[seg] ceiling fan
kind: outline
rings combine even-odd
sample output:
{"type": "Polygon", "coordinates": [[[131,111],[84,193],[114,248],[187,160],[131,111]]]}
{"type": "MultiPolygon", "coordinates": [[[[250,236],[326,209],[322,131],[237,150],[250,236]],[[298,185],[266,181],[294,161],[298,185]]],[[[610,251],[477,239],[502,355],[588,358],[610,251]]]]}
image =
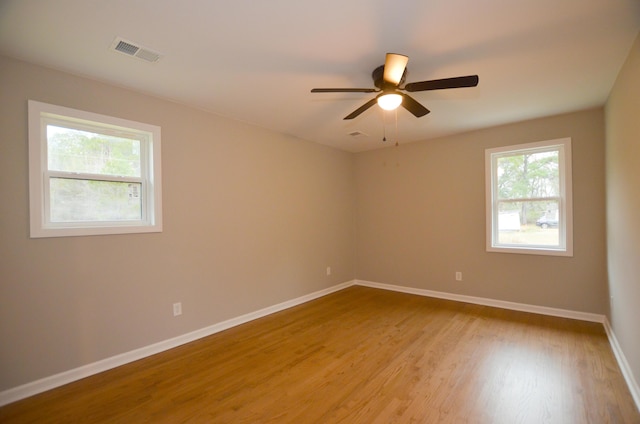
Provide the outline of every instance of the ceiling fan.
{"type": "Polygon", "coordinates": [[[410,96],[400,91],[413,92],[477,86],[479,79],[477,75],[465,76],[409,83],[403,86],[407,70],[408,56],[392,53],[387,53],[385,63],[374,70],[372,76],[376,88],[315,88],[310,91],[314,93],[345,92],[371,93],[378,92],[381,93],[344,118],[346,120],[353,119],[377,103],[385,110],[393,110],[401,105],[416,117],[421,117],[431,112],[410,96]]]}

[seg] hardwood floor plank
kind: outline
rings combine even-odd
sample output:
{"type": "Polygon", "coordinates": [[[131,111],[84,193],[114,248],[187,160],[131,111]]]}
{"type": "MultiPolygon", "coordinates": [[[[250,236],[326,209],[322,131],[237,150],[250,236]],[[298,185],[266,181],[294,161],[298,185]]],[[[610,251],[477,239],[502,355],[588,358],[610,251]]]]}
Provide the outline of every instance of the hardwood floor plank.
{"type": "Polygon", "coordinates": [[[510,423],[640,423],[640,417],[612,353],[602,325],[360,287],[352,287],[296,307],[0,408],[1,423],[205,423],[510,423]]]}

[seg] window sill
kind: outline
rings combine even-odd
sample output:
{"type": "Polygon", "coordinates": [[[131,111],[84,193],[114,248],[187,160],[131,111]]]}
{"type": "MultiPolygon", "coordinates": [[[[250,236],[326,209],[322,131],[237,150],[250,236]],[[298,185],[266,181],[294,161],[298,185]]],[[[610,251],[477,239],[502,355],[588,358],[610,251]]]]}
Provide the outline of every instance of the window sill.
{"type": "Polygon", "coordinates": [[[491,246],[487,246],[487,252],[492,253],[522,254],[535,255],[554,256],[569,257],[573,257],[573,253],[571,249],[536,248],[532,247],[521,247],[511,246],[501,247],[491,246]]]}

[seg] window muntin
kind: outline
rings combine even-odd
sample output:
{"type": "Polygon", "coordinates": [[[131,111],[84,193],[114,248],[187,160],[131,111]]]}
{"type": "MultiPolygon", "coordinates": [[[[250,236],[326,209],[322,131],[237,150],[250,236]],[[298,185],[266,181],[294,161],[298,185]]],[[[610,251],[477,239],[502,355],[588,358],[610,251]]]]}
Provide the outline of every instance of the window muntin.
{"type": "Polygon", "coordinates": [[[29,101],[30,198],[31,204],[31,237],[45,237],[161,231],[160,140],[160,127],[37,102],[29,101]]]}
{"type": "Polygon", "coordinates": [[[486,150],[487,196],[487,251],[572,256],[571,153],[570,138],[486,150]]]}

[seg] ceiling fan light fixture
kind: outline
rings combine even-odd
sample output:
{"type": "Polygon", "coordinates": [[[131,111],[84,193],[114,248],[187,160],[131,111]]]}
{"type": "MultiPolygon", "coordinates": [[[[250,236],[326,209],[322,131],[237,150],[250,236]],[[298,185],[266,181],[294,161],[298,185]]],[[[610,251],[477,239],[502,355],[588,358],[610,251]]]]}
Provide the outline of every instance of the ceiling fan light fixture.
{"type": "Polygon", "coordinates": [[[387,53],[384,65],[375,68],[371,75],[376,89],[358,88],[315,88],[310,91],[314,93],[363,93],[380,92],[377,96],[372,98],[353,112],[342,119],[350,120],[355,118],[373,106],[377,103],[384,110],[395,110],[401,105],[409,112],[417,118],[424,116],[431,112],[408,94],[402,93],[401,91],[413,92],[468,87],[474,87],[478,85],[478,75],[474,75],[415,82],[403,85],[407,71],[406,65],[409,57],[394,53],[387,53]]]}
{"type": "Polygon", "coordinates": [[[402,95],[395,93],[387,93],[381,95],[377,97],[377,102],[380,107],[385,110],[394,110],[401,105],[403,99],[402,95]]]}

